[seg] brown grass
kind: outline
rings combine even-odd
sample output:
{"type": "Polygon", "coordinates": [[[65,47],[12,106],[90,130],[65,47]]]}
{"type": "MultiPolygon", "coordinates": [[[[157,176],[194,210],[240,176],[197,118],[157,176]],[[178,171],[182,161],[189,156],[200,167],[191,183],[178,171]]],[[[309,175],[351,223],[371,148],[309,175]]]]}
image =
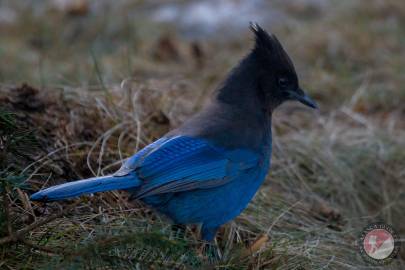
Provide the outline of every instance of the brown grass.
{"type": "MultiPolygon", "coordinates": [[[[296,104],[287,104],[275,113],[272,169],[270,175],[246,211],[234,221],[222,228],[217,238],[219,259],[203,257],[196,227],[187,228],[185,233],[173,231],[166,219],[137,202],[128,202],[126,193],[117,191],[46,205],[28,202],[26,194],[31,191],[20,189],[10,190],[6,197],[9,204],[9,223],[13,232],[29,227],[21,238],[0,246],[0,268],[11,269],[141,269],[145,268],[164,269],[212,268],[223,269],[356,269],[371,269],[359,254],[356,241],[364,226],[380,220],[393,225],[399,235],[405,235],[403,210],[405,206],[405,173],[403,163],[405,157],[404,108],[405,95],[403,69],[404,49],[403,28],[405,7],[401,1],[344,2],[333,8],[319,9],[315,6],[277,3],[290,17],[274,30],[292,55],[303,85],[321,105],[320,112],[312,112],[296,104]],[[28,227],[73,204],[77,206],[41,226],[28,227]]],[[[184,121],[204,104],[214,86],[249,48],[251,39],[247,32],[233,40],[209,39],[195,43],[183,38],[172,29],[115,16],[119,9],[104,17],[92,16],[73,18],[49,10],[47,19],[30,15],[30,11],[22,9],[18,13],[26,18],[12,25],[0,27],[1,33],[7,33],[7,37],[0,45],[2,58],[13,64],[0,66],[0,98],[3,109],[15,112],[17,121],[23,129],[34,129],[39,146],[27,156],[16,161],[15,173],[23,173],[27,183],[34,190],[65,181],[114,172],[124,159],[184,121]],[[21,82],[26,82],[35,87],[21,86],[21,82]],[[86,27],[76,33],[83,22],[86,27]]],[[[400,256],[384,269],[404,269],[405,254],[403,248],[400,256]]],[[[9,234],[0,230],[0,236],[5,237],[9,234]]]]}

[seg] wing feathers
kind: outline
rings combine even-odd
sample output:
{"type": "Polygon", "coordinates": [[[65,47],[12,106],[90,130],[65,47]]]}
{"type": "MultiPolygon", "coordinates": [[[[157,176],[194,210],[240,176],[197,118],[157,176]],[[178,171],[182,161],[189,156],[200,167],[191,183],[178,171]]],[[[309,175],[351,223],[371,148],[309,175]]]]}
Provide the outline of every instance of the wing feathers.
{"type": "Polygon", "coordinates": [[[147,155],[135,170],[139,178],[144,181],[143,185],[138,189],[134,196],[136,198],[171,192],[179,192],[194,189],[216,187],[214,186],[223,185],[231,180],[242,171],[257,165],[259,159],[257,154],[247,150],[240,149],[229,151],[214,146],[205,140],[182,136],[177,136],[166,141],[147,155]]]}

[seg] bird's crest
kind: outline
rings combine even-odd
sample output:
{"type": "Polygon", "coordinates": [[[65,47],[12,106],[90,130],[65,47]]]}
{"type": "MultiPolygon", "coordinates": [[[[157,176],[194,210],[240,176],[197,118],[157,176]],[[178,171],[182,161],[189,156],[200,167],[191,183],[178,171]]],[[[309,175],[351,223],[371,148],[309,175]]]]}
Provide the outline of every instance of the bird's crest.
{"type": "Polygon", "coordinates": [[[256,23],[252,22],[250,24],[250,28],[255,35],[255,45],[253,50],[259,54],[265,57],[270,57],[271,59],[283,62],[292,68],[293,66],[292,62],[288,55],[275,35],[267,32],[256,23]]]}

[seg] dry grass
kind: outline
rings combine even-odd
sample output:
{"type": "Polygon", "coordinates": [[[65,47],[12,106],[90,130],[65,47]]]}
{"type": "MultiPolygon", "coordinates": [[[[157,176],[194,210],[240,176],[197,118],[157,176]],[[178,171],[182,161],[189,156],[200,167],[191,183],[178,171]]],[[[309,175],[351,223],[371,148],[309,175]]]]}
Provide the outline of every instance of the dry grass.
{"type": "MultiPolygon", "coordinates": [[[[405,7],[401,1],[342,2],[334,8],[319,9],[308,4],[277,4],[291,17],[274,30],[292,54],[303,84],[321,105],[320,113],[309,111],[296,104],[288,104],[276,112],[274,124],[274,146],[271,173],[253,201],[240,217],[222,228],[217,239],[220,260],[201,256],[197,228],[187,228],[186,232],[174,231],[166,219],[137,202],[127,202],[127,193],[117,191],[46,205],[28,202],[26,194],[31,191],[19,189],[10,190],[1,200],[9,202],[9,220],[13,231],[21,230],[56,213],[57,217],[41,226],[35,226],[17,241],[0,246],[0,269],[148,269],[193,269],[197,268],[240,269],[371,269],[360,257],[356,242],[363,227],[369,223],[382,220],[393,225],[399,235],[405,235],[405,173],[403,163],[405,156],[404,112],[405,83],[402,71],[405,55],[402,25],[405,19],[405,7]],[[61,209],[73,204],[75,208],[62,213],[61,209]]],[[[30,15],[29,10],[20,9],[26,19],[0,29],[8,37],[0,45],[3,59],[14,64],[0,66],[1,89],[0,98],[3,109],[16,113],[16,120],[23,129],[34,129],[39,146],[27,156],[14,161],[13,171],[24,175],[25,182],[34,190],[63,181],[110,173],[118,168],[122,160],[181,123],[204,104],[212,88],[249,47],[247,34],[232,40],[208,40],[193,45],[179,36],[166,38],[168,27],[159,30],[152,24],[115,16],[119,9],[102,18],[94,15],[78,18],[63,17],[55,11],[48,11],[47,20],[30,15]],[[22,81],[28,82],[38,90],[19,86],[22,81]],[[201,54],[196,53],[192,46],[198,46],[201,54]]],[[[405,254],[403,248],[400,257],[383,269],[404,269],[405,254]]],[[[9,172],[9,163],[1,161],[2,172],[9,172]]],[[[0,239],[9,233],[0,229],[0,239]]]]}

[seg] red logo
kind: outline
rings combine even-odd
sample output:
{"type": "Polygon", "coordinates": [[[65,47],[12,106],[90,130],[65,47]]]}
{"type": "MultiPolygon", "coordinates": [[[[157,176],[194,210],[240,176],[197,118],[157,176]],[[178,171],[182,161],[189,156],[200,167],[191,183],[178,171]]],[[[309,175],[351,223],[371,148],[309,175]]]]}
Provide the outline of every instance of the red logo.
{"type": "Polygon", "coordinates": [[[361,253],[366,260],[375,264],[387,264],[399,253],[400,243],[392,227],[386,224],[382,223],[375,223],[371,224],[364,229],[359,244],[361,253]]]}

